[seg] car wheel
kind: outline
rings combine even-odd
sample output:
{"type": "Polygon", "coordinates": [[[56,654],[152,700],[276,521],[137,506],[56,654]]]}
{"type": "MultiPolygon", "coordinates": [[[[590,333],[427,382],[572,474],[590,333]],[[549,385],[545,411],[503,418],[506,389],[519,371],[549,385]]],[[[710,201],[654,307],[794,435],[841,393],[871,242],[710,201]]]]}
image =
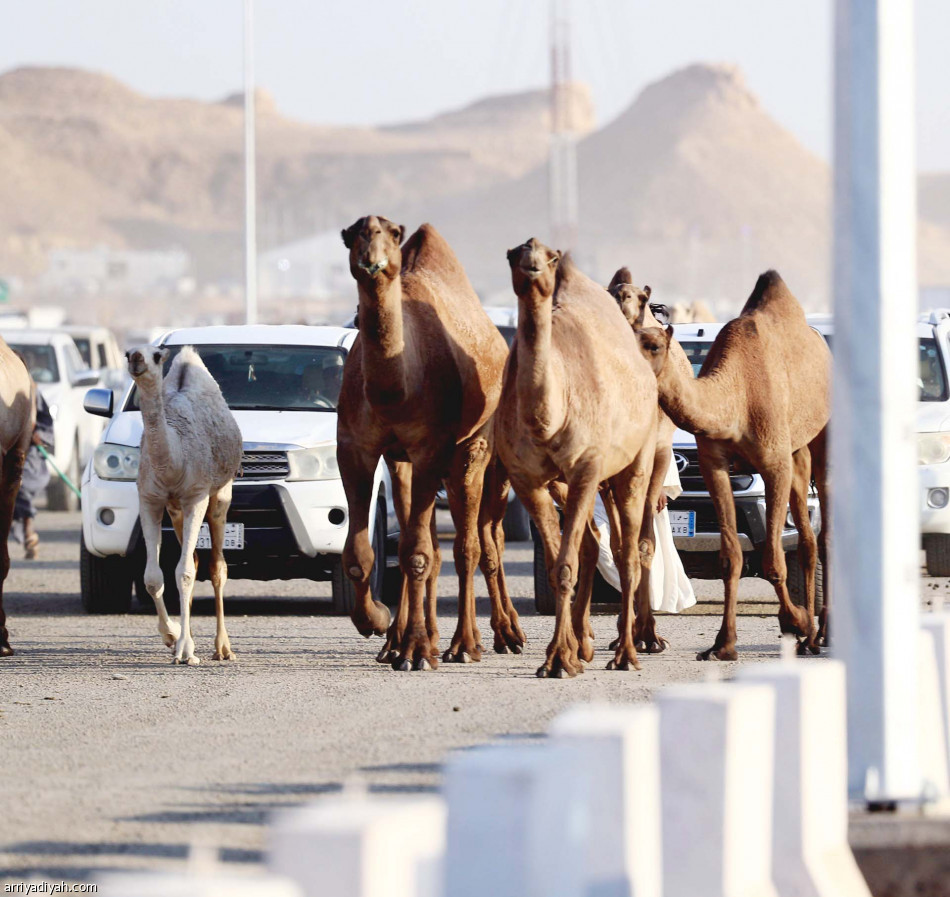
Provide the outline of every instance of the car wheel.
{"type": "MultiPolygon", "coordinates": [[[[371,595],[374,599],[386,603],[387,591],[387,581],[392,585],[392,577],[388,575],[386,564],[386,508],[384,495],[380,494],[377,503],[373,540],[375,559],[370,578],[371,595]]],[[[343,569],[342,555],[333,558],[331,570],[332,606],[334,614],[350,616],[355,603],[355,587],[343,569]]],[[[401,578],[397,586],[401,591],[401,578]]],[[[396,599],[397,603],[399,597],[397,592],[396,599]]]]}
{"type": "Polygon", "coordinates": [[[551,589],[545,559],[544,547],[540,537],[532,527],[532,532],[534,547],[534,561],[533,565],[535,596],[535,607],[538,614],[543,615],[554,615],[556,611],[556,597],[551,589]]]}
{"type": "MultiPolygon", "coordinates": [[[[77,495],[55,471],[51,470],[51,477],[47,490],[47,508],[52,511],[75,511],[79,509],[80,501],[77,495]]],[[[79,475],[78,444],[75,444],[72,455],[64,471],[71,480],[78,486],[79,475]]]]}
{"type": "Polygon", "coordinates": [[[131,606],[132,580],[132,568],[128,558],[117,556],[101,558],[90,553],[86,548],[83,535],[81,535],[80,552],[80,578],[82,607],[89,614],[116,614],[129,613],[131,606]]]}
{"type": "Polygon", "coordinates": [[[521,501],[515,496],[508,503],[503,522],[503,527],[506,541],[519,542],[531,540],[531,523],[530,516],[521,501]]]}
{"type": "Polygon", "coordinates": [[[950,535],[942,534],[924,534],[923,542],[926,558],[926,566],[928,575],[938,577],[950,577],[950,535]]]}
{"type": "MultiPolygon", "coordinates": [[[[798,606],[805,607],[807,603],[807,599],[804,574],[802,570],[797,550],[787,551],[785,555],[787,569],[786,584],[792,602],[798,606]]],[[[823,566],[820,560],[817,560],[815,574],[815,614],[819,612],[823,605],[823,566]]]]}

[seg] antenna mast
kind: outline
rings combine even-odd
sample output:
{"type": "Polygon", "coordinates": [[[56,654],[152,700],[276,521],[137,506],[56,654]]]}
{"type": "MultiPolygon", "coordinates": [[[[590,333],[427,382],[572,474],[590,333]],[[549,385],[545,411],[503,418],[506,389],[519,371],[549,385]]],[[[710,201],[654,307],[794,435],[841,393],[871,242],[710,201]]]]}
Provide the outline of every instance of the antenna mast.
{"type": "Polygon", "coordinates": [[[576,137],[573,105],[571,97],[570,8],[569,0],[551,0],[551,126],[549,168],[549,195],[551,238],[555,247],[562,250],[576,249],[578,234],[578,189],[576,151],[576,137]]]}

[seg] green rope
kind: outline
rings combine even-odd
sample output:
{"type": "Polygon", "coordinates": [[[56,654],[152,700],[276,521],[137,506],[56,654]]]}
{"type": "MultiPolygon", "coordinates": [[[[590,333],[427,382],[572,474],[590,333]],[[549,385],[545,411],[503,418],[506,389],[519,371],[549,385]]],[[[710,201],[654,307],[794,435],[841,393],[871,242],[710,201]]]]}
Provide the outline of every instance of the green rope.
{"type": "Polygon", "coordinates": [[[51,465],[53,469],[60,478],[77,496],[81,498],[81,492],[68,476],[59,469],[48,452],[42,445],[36,446],[45,460],[51,465]]]}

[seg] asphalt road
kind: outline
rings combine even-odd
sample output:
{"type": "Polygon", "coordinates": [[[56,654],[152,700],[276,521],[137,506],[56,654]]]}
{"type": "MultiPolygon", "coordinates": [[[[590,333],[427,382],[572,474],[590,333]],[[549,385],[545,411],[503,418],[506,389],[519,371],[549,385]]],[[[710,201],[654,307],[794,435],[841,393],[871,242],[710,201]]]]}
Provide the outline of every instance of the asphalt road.
{"type": "MultiPolygon", "coordinates": [[[[5,595],[15,656],[0,661],[0,881],[88,879],[103,869],[171,867],[182,863],[191,844],[212,845],[235,871],[261,863],[268,814],[275,808],[301,802],[355,780],[379,792],[431,791],[439,786],[441,760],[453,749],[500,738],[537,736],[559,710],[577,701],[645,701],[657,686],[729,674],[735,664],[704,664],[694,660],[696,651],[709,645],[719,625],[716,616],[662,617],[661,632],[672,644],[665,654],[643,658],[641,672],[609,672],[604,669],[615,621],[611,615],[594,618],[598,652],[590,669],[575,680],[535,679],[554,620],[534,615],[530,544],[509,545],[505,568],[530,645],[523,656],[488,654],[480,664],[443,666],[433,673],[397,673],[373,661],[380,642],[359,637],[348,620],[327,615],[328,584],[230,581],[226,606],[235,663],[211,662],[214,625],[210,583],[198,584],[194,629],[202,664],[196,667],[173,666],[158,636],[153,610],[112,617],[87,617],[80,608],[78,562],[79,514],[42,514],[40,519],[41,559],[28,563],[17,545],[5,595]]],[[[774,618],[743,616],[739,623],[741,663],[777,658],[780,636],[774,618]]],[[[444,541],[439,627],[445,644],[454,628],[455,583],[450,544],[444,541]]],[[[480,629],[490,634],[486,592],[480,576],[476,579],[480,629]]],[[[762,582],[743,582],[743,596],[767,600],[771,590],[762,582]]],[[[700,599],[715,600],[721,592],[719,583],[701,583],[700,599]]]]}

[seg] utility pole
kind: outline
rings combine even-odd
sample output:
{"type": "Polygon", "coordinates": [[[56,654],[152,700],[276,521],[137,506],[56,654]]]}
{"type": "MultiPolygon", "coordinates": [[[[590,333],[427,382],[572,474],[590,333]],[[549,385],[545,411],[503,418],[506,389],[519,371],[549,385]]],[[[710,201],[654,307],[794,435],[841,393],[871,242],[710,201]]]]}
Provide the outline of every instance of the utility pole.
{"type": "Polygon", "coordinates": [[[834,494],[833,589],[832,624],[833,652],[847,667],[849,790],[852,798],[873,804],[919,799],[923,790],[918,741],[919,532],[916,443],[916,185],[913,3],[908,0],[836,0],[835,39],[834,256],[834,400],[831,424],[834,494]]]}
{"type": "Polygon", "coordinates": [[[257,248],[256,225],[256,166],[255,119],[254,35],[253,30],[253,0],[244,0],[244,127],[245,197],[245,316],[247,324],[257,324],[257,248]]]}
{"type": "Polygon", "coordinates": [[[563,250],[576,249],[578,234],[578,190],[575,131],[573,105],[570,92],[571,82],[571,29],[569,0],[551,0],[551,129],[549,163],[549,194],[551,238],[555,248],[563,250]]]}

